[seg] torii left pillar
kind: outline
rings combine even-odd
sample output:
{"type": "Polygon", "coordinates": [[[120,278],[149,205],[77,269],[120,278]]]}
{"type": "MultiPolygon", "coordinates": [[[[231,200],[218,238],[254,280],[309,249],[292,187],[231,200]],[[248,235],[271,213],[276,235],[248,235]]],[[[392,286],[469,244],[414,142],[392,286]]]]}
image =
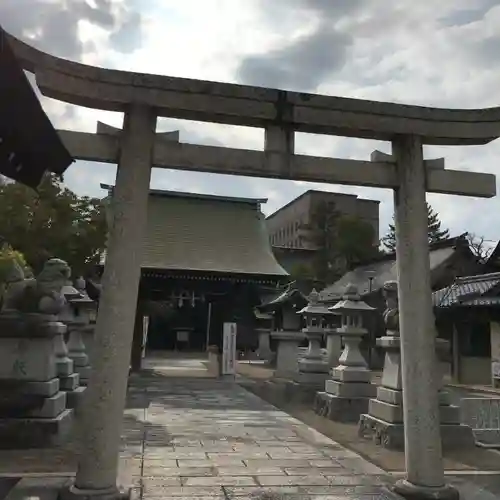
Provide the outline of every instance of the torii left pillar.
{"type": "Polygon", "coordinates": [[[110,230],[107,255],[102,284],[102,290],[95,332],[93,368],[86,394],[81,432],[82,438],[78,468],[74,484],[62,495],[75,498],[116,499],[123,495],[117,487],[118,460],[131,350],[141,268],[141,252],[144,230],[147,220],[147,207],[157,116],[154,109],[133,103],[125,112],[123,129],[120,139],[120,149],[116,180],[113,196],[113,221],[110,230]]]}

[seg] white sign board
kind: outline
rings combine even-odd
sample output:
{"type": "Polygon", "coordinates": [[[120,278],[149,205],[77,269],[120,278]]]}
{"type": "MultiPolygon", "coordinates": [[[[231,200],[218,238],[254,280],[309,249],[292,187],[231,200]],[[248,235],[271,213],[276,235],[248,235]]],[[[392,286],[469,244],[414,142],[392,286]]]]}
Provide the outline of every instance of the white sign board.
{"type": "Polygon", "coordinates": [[[222,364],[222,375],[234,375],[236,371],[236,343],[237,327],[236,323],[223,323],[223,341],[222,364]]]}
{"type": "Polygon", "coordinates": [[[146,354],[146,350],[148,335],[149,317],[147,316],[143,316],[143,333],[142,354],[142,358],[145,358],[146,354]]]}

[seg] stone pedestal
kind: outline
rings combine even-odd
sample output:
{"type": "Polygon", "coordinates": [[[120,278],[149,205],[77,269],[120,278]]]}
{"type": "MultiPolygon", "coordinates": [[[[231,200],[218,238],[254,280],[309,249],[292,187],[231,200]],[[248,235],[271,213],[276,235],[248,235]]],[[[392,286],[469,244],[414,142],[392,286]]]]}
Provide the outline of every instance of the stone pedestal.
{"type": "Polygon", "coordinates": [[[335,329],[331,329],[326,332],[327,336],[326,350],[327,354],[327,361],[329,368],[333,368],[337,366],[339,361],[340,356],[342,352],[342,341],[340,333],[339,334],[336,328],[335,329]]]}
{"type": "Polygon", "coordinates": [[[55,356],[56,372],[60,382],[60,389],[66,393],[66,404],[68,408],[74,409],[78,407],[85,391],[85,386],[80,386],[79,375],[74,370],[74,361],[69,357],[67,347],[64,341],[64,336],[67,326],[60,322],[57,322],[58,326],[58,332],[54,338],[54,350],[55,356]]]}
{"type": "MultiPolygon", "coordinates": [[[[377,344],[386,351],[381,385],[377,388],[377,397],[369,401],[368,412],[360,416],[359,429],[360,436],[374,440],[378,444],[390,449],[403,450],[405,445],[404,436],[402,371],[400,346],[401,340],[399,336],[388,336],[378,339],[377,344]]],[[[440,390],[439,397],[439,414],[442,445],[444,449],[454,449],[475,446],[471,428],[460,423],[460,407],[450,405],[446,393],[440,390]]],[[[442,341],[439,341],[437,350],[438,354],[444,347],[442,341]]],[[[437,384],[442,385],[441,381],[437,384]]]]}
{"type": "Polygon", "coordinates": [[[73,413],[66,406],[66,393],[60,390],[60,382],[57,376],[56,362],[54,354],[54,338],[60,335],[61,325],[55,317],[42,314],[33,314],[10,312],[0,313],[0,448],[9,449],[50,447],[60,444],[67,436],[72,427],[73,413]]]}
{"type": "Polygon", "coordinates": [[[85,346],[85,351],[88,357],[89,363],[92,368],[93,364],[94,354],[93,352],[94,342],[95,324],[88,324],[80,330],[82,339],[85,346]]]}
{"type": "Polygon", "coordinates": [[[307,336],[309,343],[307,350],[301,359],[298,360],[298,371],[294,377],[294,381],[300,384],[310,385],[316,387],[322,387],[328,377],[329,367],[323,356],[320,343],[324,333],[323,327],[310,326],[303,329],[303,333],[307,336]]]}
{"type": "Polygon", "coordinates": [[[86,387],[90,376],[90,371],[91,367],[89,361],[86,351],[85,345],[82,338],[82,331],[87,325],[84,323],[80,323],[75,320],[72,324],[68,325],[69,331],[69,339],[67,343],[68,357],[72,360],[73,364],[74,372],[78,374],[80,386],[81,385],[86,387]]]}
{"type": "Polygon", "coordinates": [[[260,359],[268,360],[272,359],[273,355],[270,346],[270,342],[271,330],[268,328],[258,328],[257,330],[259,342],[258,349],[257,353],[260,359]]]}
{"type": "Polygon", "coordinates": [[[221,375],[221,356],[217,345],[212,345],[208,347],[208,355],[207,368],[210,375],[218,379],[221,375]]]}
{"type": "Polygon", "coordinates": [[[298,346],[304,339],[304,334],[300,332],[282,331],[279,331],[271,333],[272,337],[278,341],[277,349],[276,368],[274,375],[275,377],[287,379],[293,379],[298,372],[298,346]]]}

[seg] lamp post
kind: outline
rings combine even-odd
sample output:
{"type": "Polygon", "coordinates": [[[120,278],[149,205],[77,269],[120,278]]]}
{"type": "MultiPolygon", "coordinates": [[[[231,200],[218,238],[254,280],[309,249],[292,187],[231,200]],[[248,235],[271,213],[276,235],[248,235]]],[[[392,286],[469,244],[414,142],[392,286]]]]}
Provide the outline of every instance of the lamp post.
{"type": "Polygon", "coordinates": [[[363,327],[363,315],[375,309],[362,301],[356,287],[350,284],[346,288],[342,300],[330,308],[330,312],[341,315],[341,326],[336,330],[344,339],[345,347],[339,359],[339,365],[332,370],[332,380],[326,380],[324,392],[317,393],[315,403],[315,411],[333,420],[348,422],[355,422],[359,420],[359,416],[368,410],[369,399],[375,395],[376,387],[371,384],[371,374],[366,362],[360,351],[359,345],[362,339],[369,331],[363,327]]]}
{"type": "Polygon", "coordinates": [[[338,380],[346,382],[370,382],[370,374],[367,363],[361,353],[359,346],[363,337],[368,333],[367,329],[363,327],[363,315],[375,309],[362,301],[356,286],[349,284],[346,288],[342,300],[330,308],[331,312],[341,315],[341,326],[338,331],[344,339],[345,347],[343,352],[339,359],[339,366],[334,369],[334,375],[338,375],[338,380]]]}
{"type": "Polygon", "coordinates": [[[306,325],[302,330],[308,340],[308,345],[307,350],[303,356],[299,361],[299,372],[296,381],[300,383],[312,384],[323,384],[329,371],[328,363],[323,358],[320,344],[325,332],[325,317],[332,314],[327,307],[319,302],[319,294],[314,288],[308,298],[308,304],[297,313],[304,317],[306,325]]]}

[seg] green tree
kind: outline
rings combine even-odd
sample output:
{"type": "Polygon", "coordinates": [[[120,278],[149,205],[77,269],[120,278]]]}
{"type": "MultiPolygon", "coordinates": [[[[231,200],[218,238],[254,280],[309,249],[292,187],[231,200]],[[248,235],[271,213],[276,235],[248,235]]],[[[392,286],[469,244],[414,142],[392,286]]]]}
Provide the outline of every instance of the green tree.
{"type": "Polygon", "coordinates": [[[345,215],[340,217],[337,222],[337,237],[335,247],[339,258],[343,260],[344,270],[351,270],[361,264],[379,255],[378,243],[374,227],[369,223],[357,217],[345,215]]]}
{"type": "MultiPolygon", "coordinates": [[[[449,238],[449,229],[442,230],[441,226],[441,222],[439,218],[439,214],[433,210],[433,209],[427,202],[428,222],[428,240],[429,244],[440,242],[449,238]]],[[[395,224],[394,223],[389,225],[389,231],[386,236],[381,240],[386,250],[390,252],[395,252],[396,248],[396,239],[395,224]]]]}
{"type": "Polygon", "coordinates": [[[101,254],[105,247],[107,227],[103,202],[97,198],[80,197],[62,185],[62,181],[52,174],[47,174],[36,192],[20,184],[10,182],[0,186],[0,231],[3,238],[14,248],[21,252],[34,271],[38,272],[48,258],[57,257],[67,261],[71,267],[75,276],[85,273],[86,269],[98,263],[101,254]]]}
{"type": "Polygon", "coordinates": [[[292,279],[297,280],[309,280],[314,279],[314,272],[311,266],[306,263],[297,263],[291,267],[290,271],[290,275],[292,279]]]}
{"type": "Polygon", "coordinates": [[[334,203],[324,201],[317,204],[311,214],[310,223],[304,226],[306,233],[305,239],[312,247],[316,249],[312,267],[312,273],[315,279],[328,283],[336,281],[347,271],[355,267],[361,263],[378,255],[379,251],[373,226],[367,222],[354,216],[343,215],[337,211],[334,203]]]}

